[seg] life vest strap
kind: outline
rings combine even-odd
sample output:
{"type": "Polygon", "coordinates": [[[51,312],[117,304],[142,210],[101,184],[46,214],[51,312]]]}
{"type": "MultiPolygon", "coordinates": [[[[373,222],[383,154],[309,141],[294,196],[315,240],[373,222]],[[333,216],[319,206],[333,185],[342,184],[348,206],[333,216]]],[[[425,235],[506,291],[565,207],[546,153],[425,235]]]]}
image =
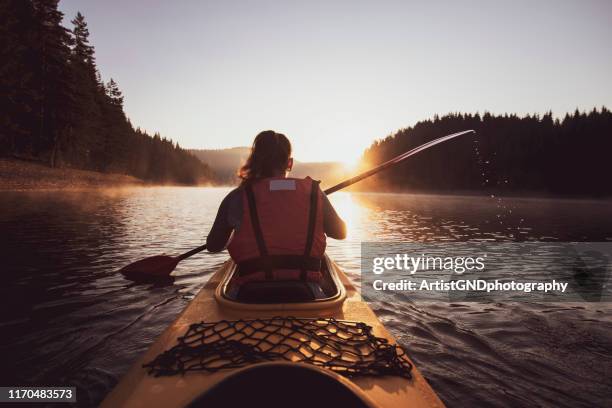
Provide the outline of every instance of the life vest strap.
{"type": "Polygon", "coordinates": [[[296,255],[269,255],[247,260],[238,263],[238,269],[240,276],[246,276],[252,273],[263,271],[285,269],[292,269],[304,271],[321,271],[323,262],[323,259],[308,256],[296,255]]]}
{"type": "MultiPolygon", "coordinates": [[[[267,249],[260,224],[259,219],[257,212],[256,202],[254,192],[251,185],[247,183],[245,187],[246,194],[250,213],[250,217],[254,234],[260,255],[262,257],[268,256],[268,252],[267,249]]],[[[266,274],[266,279],[272,280],[272,269],[268,268],[263,269],[266,274]]]]}
{"type": "MultiPolygon", "coordinates": [[[[318,202],[319,181],[313,180],[311,184],[310,204],[309,209],[308,229],[304,254],[305,257],[309,257],[312,250],[316,221],[318,202]]],[[[303,268],[301,270],[301,279],[306,280],[307,273],[307,269],[303,268]]]]}

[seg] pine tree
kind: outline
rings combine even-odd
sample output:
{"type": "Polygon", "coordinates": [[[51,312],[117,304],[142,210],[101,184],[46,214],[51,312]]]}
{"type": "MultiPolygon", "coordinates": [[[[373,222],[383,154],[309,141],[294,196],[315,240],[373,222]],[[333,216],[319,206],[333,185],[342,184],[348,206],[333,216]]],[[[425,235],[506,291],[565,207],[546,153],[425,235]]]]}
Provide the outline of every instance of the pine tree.
{"type": "Polygon", "coordinates": [[[124,99],[120,90],[116,82],[111,78],[107,84],[106,89],[107,96],[110,98],[112,105],[118,108],[123,109],[123,103],[124,99]]]}
{"type": "Polygon", "coordinates": [[[68,63],[70,55],[70,47],[72,40],[68,30],[61,25],[63,14],[58,9],[58,0],[32,0],[36,28],[34,51],[38,70],[34,73],[37,83],[40,98],[36,107],[38,127],[35,139],[35,149],[48,158],[50,164],[53,168],[59,164],[59,154],[67,134],[74,101],[72,92],[70,72],[68,63]]]}
{"type": "Polygon", "coordinates": [[[69,132],[68,155],[73,163],[80,167],[92,167],[92,156],[95,156],[96,146],[100,143],[102,136],[99,130],[103,124],[100,104],[104,102],[100,97],[101,92],[99,74],[95,64],[95,56],[94,47],[89,44],[89,31],[84,17],[79,11],[72,21],[73,46],[70,58],[70,64],[73,80],[72,86],[74,90],[76,102],[72,124],[69,132]]]}
{"type": "Polygon", "coordinates": [[[102,144],[104,148],[103,158],[104,168],[105,171],[119,172],[124,173],[129,171],[130,153],[134,148],[134,131],[123,110],[123,98],[122,93],[115,80],[111,78],[105,88],[105,102],[103,106],[104,126],[104,140],[102,144]]]}
{"type": "Polygon", "coordinates": [[[33,74],[37,67],[32,57],[35,39],[33,8],[30,1],[14,0],[0,0],[0,28],[0,155],[32,156],[34,149],[32,135],[36,121],[35,110],[39,99],[38,88],[33,78],[33,74]]]}

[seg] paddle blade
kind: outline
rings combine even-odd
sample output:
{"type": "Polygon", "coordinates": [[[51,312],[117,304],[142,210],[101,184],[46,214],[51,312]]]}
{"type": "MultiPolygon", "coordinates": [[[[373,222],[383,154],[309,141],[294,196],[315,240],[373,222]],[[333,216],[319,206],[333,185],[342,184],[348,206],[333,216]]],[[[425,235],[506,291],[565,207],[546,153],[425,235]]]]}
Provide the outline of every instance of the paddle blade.
{"type": "Polygon", "coordinates": [[[161,255],[154,256],[143,259],[128,265],[121,269],[120,272],[127,277],[153,276],[160,277],[168,276],[175,268],[179,261],[176,257],[161,255]]]}

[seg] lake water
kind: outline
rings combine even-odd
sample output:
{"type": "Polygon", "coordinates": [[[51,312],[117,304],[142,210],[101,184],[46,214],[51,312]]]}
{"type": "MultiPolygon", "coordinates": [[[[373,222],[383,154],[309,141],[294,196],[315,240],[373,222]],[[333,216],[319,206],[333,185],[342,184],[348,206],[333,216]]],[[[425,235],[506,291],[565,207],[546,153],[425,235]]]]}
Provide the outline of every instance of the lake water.
{"type": "MultiPolygon", "coordinates": [[[[0,288],[2,303],[0,311],[2,369],[2,385],[77,385],[79,406],[96,405],[117,382],[120,377],[189,302],[227,256],[223,254],[201,254],[181,263],[174,274],[178,276],[172,285],[133,284],[114,271],[130,262],[157,253],[179,254],[203,243],[220,202],[229,189],[167,187],[75,192],[0,192],[0,215],[3,284],[0,288]]],[[[612,398],[612,303],[456,303],[442,302],[424,303],[387,299],[370,305],[403,346],[443,400],[451,407],[494,406],[609,406],[612,398]]],[[[350,228],[346,241],[330,242],[328,252],[354,280],[359,280],[361,241],[451,242],[456,241],[612,241],[612,203],[608,201],[527,199],[392,194],[336,193],[330,198],[350,228]]]]}

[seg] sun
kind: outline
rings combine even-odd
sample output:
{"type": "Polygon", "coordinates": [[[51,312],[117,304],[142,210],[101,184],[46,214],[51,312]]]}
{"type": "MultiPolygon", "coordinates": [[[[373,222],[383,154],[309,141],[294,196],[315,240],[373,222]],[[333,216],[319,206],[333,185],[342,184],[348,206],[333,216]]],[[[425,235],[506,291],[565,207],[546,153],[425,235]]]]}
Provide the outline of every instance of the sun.
{"type": "Polygon", "coordinates": [[[365,149],[364,144],[359,140],[350,140],[347,138],[336,138],[330,137],[322,141],[314,141],[310,140],[306,143],[299,139],[295,144],[295,156],[299,162],[316,162],[339,163],[348,169],[353,169],[357,168],[361,161],[365,149]]]}
{"type": "Polygon", "coordinates": [[[338,152],[337,161],[343,164],[346,170],[356,170],[359,166],[362,158],[363,150],[359,148],[352,148],[352,146],[346,146],[342,151],[338,152]]]}
{"type": "Polygon", "coordinates": [[[351,160],[343,161],[339,162],[342,164],[344,172],[353,173],[358,170],[360,163],[359,159],[355,160],[351,160]]]}

